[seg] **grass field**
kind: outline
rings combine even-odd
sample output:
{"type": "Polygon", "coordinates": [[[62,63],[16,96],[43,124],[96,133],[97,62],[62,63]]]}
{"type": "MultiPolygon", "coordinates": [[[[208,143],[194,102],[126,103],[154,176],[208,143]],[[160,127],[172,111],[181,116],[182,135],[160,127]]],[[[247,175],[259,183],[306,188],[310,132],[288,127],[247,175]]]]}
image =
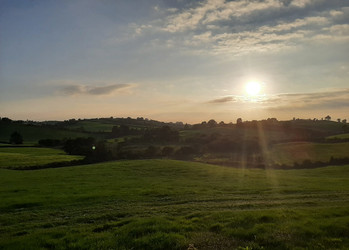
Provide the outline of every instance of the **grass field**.
{"type": "Polygon", "coordinates": [[[276,144],[272,149],[269,155],[272,161],[276,163],[292,165],[295,162],[301,163],[305,160],[318,161],[328,162],[332,156],[336,158],[340,158],[349,157],[349,143],[321,143],[299,142],[293,142],[295,143],[276,144]]]}
{"type": "Polygon", "coordinates": [[[0,168],[12,168],[21,167],[42,165],[55,162],[65,162],[82,159],[83,157],[79,156],[67,155],[63,150],[47,148],[27,147],[0,147],[0,168]]]}
{"type": "Polygon", "coordinates": [[[0,248],[7,249],[187,249],[190,243],[199,249],[278,249],[349,249],[349,182],[349,166],[330,167],[308,170],[270,170],[236,169],[188,162],[161,160],[144,160],[142,161],[123,161],[54,169],[47,169],[31,171],[17,171],[0,169],[0,248]]]}

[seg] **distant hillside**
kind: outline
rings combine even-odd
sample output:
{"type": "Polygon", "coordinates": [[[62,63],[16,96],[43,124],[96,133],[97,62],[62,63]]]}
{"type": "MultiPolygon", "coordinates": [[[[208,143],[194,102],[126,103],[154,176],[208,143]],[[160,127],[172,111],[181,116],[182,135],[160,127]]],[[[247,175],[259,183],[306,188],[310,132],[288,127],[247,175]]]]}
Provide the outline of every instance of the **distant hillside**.
{"type": "Polygon", "coordinates": [[[72,119],[64,121],[47,121],[43,122],[27,121],[13,121],[7,118],[4,118],[0,120],[0,142],[7,143],[9,140],[12,133],[16,131],[22,135],[25,144],[30,143],[35,143],[42,139],[61,139],[83,137],[105,138],[107,134],[112,132],[113,127],[127,126],[127,127],[138,130],[150,128],[158,128],[166,125],[178,129],[185,127],[182,122],[174,123],[167,123],[141,118],[131,119],[133,118],[106,118],[84,119],[72,119]]]}
{"type": "Polygon", "coordinates": [[[152,120],[141,118],[114,118],[105,118],[83,119],[72,119],[61,122],[54,123],[55,126],[67,129],[80,131],[91,132],[112,132],[112,128],[115,126],[119,126],[123,125],[135,129],[141,129],[161,127],[166,125],[178,129],[182,129],[184,126],[182,122],[173,123],[169,123],[152,120]]]}
{"type": "Polygon", "coordinates": [[[0,122],[0,141],[5,143],[9,142],[10,137],[12,133],[16,131],[20,133],[22,136],[25,144],[38,142],[38,140],[43,139],[59,139],[70,138],[85,137],[92,136],[88,134],[83,132],[70,131],[58,128],[53,126],[49,126],[38,123],[39,124],[27,124],[14,122],[8,123],[0,122]]]}
{"type": "Polygon", "coordinates": [[[266,167],[271,166],[275,163],[291,166],[296,162],[300,163],[305,160],[327,162],[332,158],[349,158],[345,144],[349,140],[342,137],[331,139],[333,135],[348,133],[348,125],[342,122],[338,122],[322,120],[303,120],[279,121],[274,118],[258,121],[243,121],[239,118],[235,124],[231,123],[227,124],[223,122],[218,123],[213,119],[197,124],[191,125],[180,122],[174,123],[168,123],[141,118],[111,118],[79,119],[72,119],[64,121],[36,122],[11,121],[7,118],[3,118],[0,123],[0,143],[8,143],[13,132],[17,131],[23,138],[24,144],[39,144],[44,147],[52,147],[64,149],[67,154],[87,156],[92,162],[116,159],[139,159],[160,158],[179,159],[193,161],[199,161],[232,166],[266,167]],[[304,148],[302,142],[312,146],[304,148]],[[90,137],[87,141],[83,139],[90,137]],[[309,149],[314,149],[314,153],[309,149]]]}

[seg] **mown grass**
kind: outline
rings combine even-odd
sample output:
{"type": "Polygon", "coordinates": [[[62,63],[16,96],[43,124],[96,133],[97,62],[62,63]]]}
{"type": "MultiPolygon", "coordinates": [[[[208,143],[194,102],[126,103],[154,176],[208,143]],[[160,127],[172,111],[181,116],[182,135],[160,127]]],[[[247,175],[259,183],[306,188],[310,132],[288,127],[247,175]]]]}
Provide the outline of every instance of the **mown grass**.
{"type": "Polygon", "coordinates": [[[300,163],[304,161],[304,160],[319,161],[325,162],[329,161],[331,157],[340,158],[349,157],[349,143],[322,143],[300,142],[294,142],[292,143],[278,144],[274,146],[271,150],[269,154],[271,161],[281,164],[293,165],[295,162],[300,163]]]}
{"type": "Polygon", "coordinates": [[[82,156],[67,155],[63,150],[47,148],[29,147],[0,147],[0,168],[11,168],[44,165],[49,163],[58,162],[68,162],[74,160],[79,160],[83,158],[82,156]]]}
{"type": "Polygon", "coordinates": [[[0,248],[9,249],[40,249],[44,248],[65,249],[187,249],[190,243],[199,249],[237,249],[241,247],[252,249],[347,249],[349,245],[348,235],[349,231],[349,166],[330,167],[308,170],[269,170],[237,169],[187,162],[163,160],[143,160],[113,162],[82,166],[31,171],[17,171],[0,169],[0,248]]]}

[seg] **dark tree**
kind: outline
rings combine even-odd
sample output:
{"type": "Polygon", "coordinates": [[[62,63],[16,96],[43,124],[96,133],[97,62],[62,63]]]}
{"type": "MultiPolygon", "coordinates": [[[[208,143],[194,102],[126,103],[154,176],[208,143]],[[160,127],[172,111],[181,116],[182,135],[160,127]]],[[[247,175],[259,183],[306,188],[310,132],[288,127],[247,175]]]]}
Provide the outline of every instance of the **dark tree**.
{"type": "Polygon", "coordinates": [[[214,119],[212,119],[208,121],[207,124],[209,127],[214,127],[218,124],[217,123],[214,119]]]}
{"type": "Polygon", "coordinates": [[[325,120],[330,121],[331,119],[331,118],[328,114],[325,118],[325,120]]]}
{"type": "Polygon", "coordinates": [[[12,121],[12,120],[6,117],[3,117],[1,120],[2,122],[7,123],[11,123],[12,121]]]}
{"type": "Polygon", "coordinates": [[[13,144],[23,144],[23,138],[21,134],[16,131],[12,133],[10,137],[10,143],[13,144]]]}

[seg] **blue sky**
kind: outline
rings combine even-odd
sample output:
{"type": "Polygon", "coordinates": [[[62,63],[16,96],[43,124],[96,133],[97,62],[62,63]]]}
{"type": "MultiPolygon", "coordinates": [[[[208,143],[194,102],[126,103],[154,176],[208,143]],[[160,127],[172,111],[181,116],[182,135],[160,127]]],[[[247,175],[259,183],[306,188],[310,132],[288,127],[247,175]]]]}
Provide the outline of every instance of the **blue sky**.
{"type": "Polygon", "coordinates": [[[198,122],[212,118],[221,121],[229,122],[241,117],[246,120],[276,117],[280,119],[303,118],[321,118],[329,114],[334,118],[348,118],[349,102],[349,1],[301,0],[273,0],[257,1],[237,0],[233,1],[215,0],[198,1],[168,0],[129,1],[123,0],[71,0],[67,1],[39,0],[0,0],[0,116],[15,119],[50,120],[75,118],[140,116],[166,121],[198,122]],[[250,81],[257,81],[261,86],[261,92],[256,96],[248,96],[243,87],[250,81]]]}

